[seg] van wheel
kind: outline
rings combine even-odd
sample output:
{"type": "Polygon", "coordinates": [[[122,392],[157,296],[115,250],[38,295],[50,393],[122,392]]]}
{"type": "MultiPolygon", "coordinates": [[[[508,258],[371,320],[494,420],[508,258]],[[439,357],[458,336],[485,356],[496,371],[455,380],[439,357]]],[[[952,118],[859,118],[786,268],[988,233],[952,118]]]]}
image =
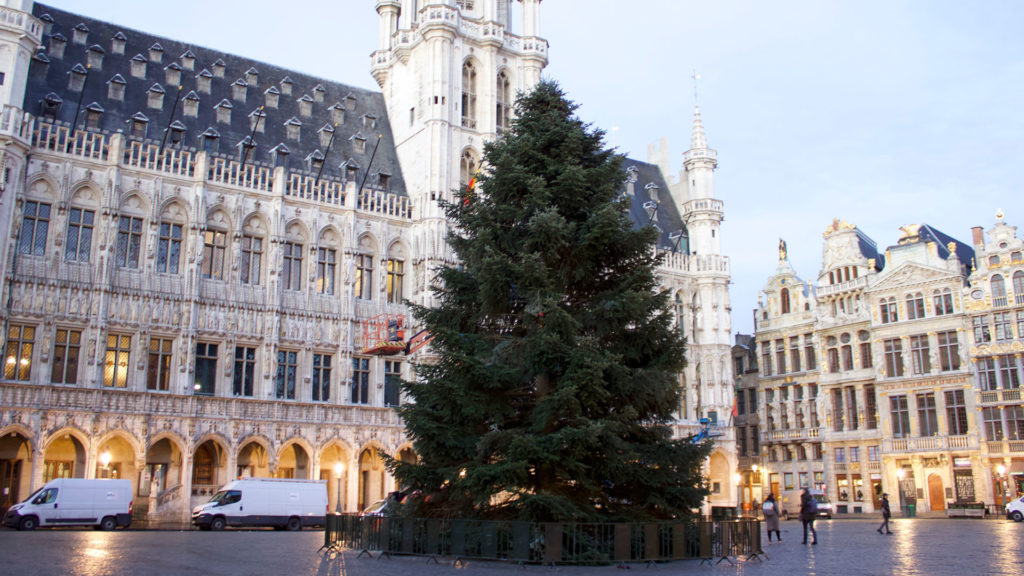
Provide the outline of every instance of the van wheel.
{"type": "Polygon", "coordinates": [[[1016,522],[1020,522],[1024,521],[1024,513],[1023,513],[1019,511],[1015,511],[1012,515],[1012,519],[1016,522]]]}
{"type": "Polygon", "coordinates": [[[215,517],[217,518],[212,519],[210,525],[210,529],[214,531],[221,531],[225,529],[226,523],[225,519],[220,517],[215,517]]]}
{"type": "Polygon", "coordinates": [[[102,519],[100,523],[100,529],[106,531],[110,531],[115,529],[117,525],[115,517],[107,516],[102,519]]]}
{"type": "Polygon", "coordinates": [[[34,516],[26,516],[20,520],[18,527],[19,530],[23,530],[30,531],[35,529],[38,524],[38,519],[34,516]]]}
{"type": "Polygon", "coordinates": [[[301,529],[302,525],[301,520],[296,517],[290,517],[286,525],[286,529],[289,531],[297,531],[301,529]]]}

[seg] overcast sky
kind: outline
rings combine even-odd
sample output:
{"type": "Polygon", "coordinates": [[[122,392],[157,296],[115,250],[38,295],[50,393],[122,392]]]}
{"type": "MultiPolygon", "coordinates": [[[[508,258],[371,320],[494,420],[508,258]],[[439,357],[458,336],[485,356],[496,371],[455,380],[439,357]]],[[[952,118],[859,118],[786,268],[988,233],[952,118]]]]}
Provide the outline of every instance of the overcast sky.
{"type": "MultiPolygon", "coordinates": [[[[580,106],[581,117],[608,132],[609,141],[631,157],[647,161],[647,144],[668,137],[675,174],[689,141],[694,101],[692,70],[700,74],[699,102],[710,146],[720,154],[715,194],[724,201],[723,251],[732,258],[733,332],[751,333],[757,294],[776,267],[778,237],[787,240],[791,262],[803,279],[816,279],[821,265],[821,234],[834,217],[855,223],[883,248],[896,242],[902,224],[927,223],[969,244],[971,226],[991,227],[997,208],[1005,209],[1007,222],[1024,228],[1024,35],[1024,1],[791,0],[632,0],[544,0],[541,6],[541,33],[551,44],[547,72],[580,106]]],[[[377,88],[369,72],[369,54],[376,48],[378,24],[373,0],[295,0],[285,3],[262,0],[177,0],[170,2],[99,0],[51,0],[48,4],[80,14],[366,88],[377,88]]]]}

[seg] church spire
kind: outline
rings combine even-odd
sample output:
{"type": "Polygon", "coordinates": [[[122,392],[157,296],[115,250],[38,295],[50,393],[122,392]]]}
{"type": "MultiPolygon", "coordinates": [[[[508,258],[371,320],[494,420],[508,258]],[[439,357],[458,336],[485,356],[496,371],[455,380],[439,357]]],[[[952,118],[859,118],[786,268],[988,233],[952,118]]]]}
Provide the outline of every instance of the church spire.
{"type": "Polygon", "coordinates": [[[699,105],[695,105],[695,109],[691,142],[691,150],[703,150],[708,148],[706,137],[700,114],[699,105]]]}

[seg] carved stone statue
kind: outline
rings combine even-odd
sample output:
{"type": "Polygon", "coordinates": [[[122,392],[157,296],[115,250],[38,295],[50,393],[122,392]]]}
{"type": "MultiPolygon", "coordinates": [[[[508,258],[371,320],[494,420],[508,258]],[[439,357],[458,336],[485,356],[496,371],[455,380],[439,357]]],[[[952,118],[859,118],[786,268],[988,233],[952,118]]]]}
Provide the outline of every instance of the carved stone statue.
{"type": "Polygon", "coordinates": [[[781,238],[779,240],[779,245],[778,249],[779,253],[779,260],[782,261],[786,260],[788,255],[786,242],[781,238]]]}

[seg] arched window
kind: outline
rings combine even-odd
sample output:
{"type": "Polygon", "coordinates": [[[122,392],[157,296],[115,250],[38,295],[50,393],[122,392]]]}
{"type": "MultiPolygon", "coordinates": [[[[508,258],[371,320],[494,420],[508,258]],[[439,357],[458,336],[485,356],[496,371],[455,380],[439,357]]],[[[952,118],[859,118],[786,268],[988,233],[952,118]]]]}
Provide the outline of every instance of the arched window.
{"type": "Polygon", "coordinates": [[[790,296],[788,288],[783,288],[780,293],[781,307],[781,314],[786,314],[790,312],[790,296]]]}
{"type": "Polygon", "coordinates": [[[898,311],[896,299],[892,297],[880,300],[880,310],[881,322],[884,324],[898,321],[898,311]]]}
{"type": "Polygon", "coordinates": [[[925,311],[923,294],[919,292],[918,293],[906,295],[906,305],[907,319],[910,320],[925,317],[925,311]]]}
{"type": "Polygon", "coordinates": [[[952,314],[954,310],[951,290],[949,288],[933,291],[933,298],[934,312],[936,316],[952,314]]]}
{"type": "MultiPolygon", "coordinates": [[[[1014,274],[1012,282],[1013,292],[1015,296],[1015,300],[1018,305],[1024,304],[1024,271],[1018,271],[1014,274]]],[[[1024,334],[1019,334],[1019,336],[1024,336],[1024,334]]]]}
{"type": "Polygon", "coordinates": [[[496,119],[497,131],[499,134],[509,127],[510,111],[510,83],[507,75],[505,71],[500,71],[497,77],[496,106],[496,119]]]}
{"type": "Polygon", "coordinates": [[[476,174],[479,169],[479,166],[476,154],[472,149],[466,149],[462,155],[460,163],[460,191],[465,192],[470,181],[476,174]]]}
{"type": "Polygon", "coordinates": [[[462,126],[468,128],[476,129],[476,79],[477,75],[474,64],[471,60],[467,60],[463,65],[462,74],[462,126]]]}
{"type": "Polygon", "coordinates": [[[993,306],[1006,306],[1007,304],[1005,282],[1002,276],[997,274],[993,276],[990,281],[990,286],[992,298],[993,306]]]}

